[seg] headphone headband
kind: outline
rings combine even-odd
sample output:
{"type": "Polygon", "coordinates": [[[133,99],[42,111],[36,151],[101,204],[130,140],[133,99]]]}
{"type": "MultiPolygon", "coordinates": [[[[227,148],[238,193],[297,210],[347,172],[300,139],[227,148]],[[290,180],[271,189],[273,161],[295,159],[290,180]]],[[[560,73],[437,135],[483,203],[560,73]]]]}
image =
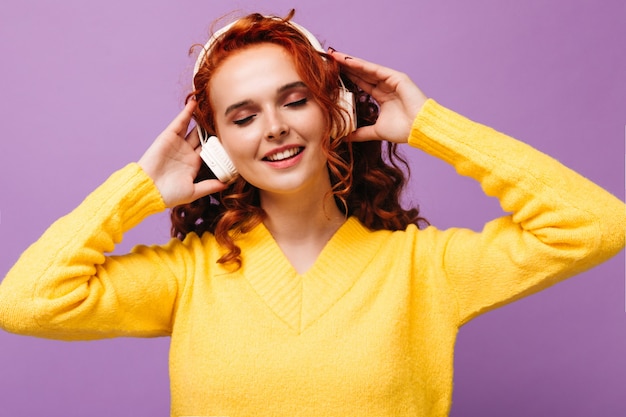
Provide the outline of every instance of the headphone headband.
{"type": "MultiPolygon", "coordinates": [[[[195,63],[193,72],[192,83],[193,84],[193,79],[197,73],[205,58],[215,43],[220,37],[234,26],[239,20],[239,19],[230,23],[213,33],[202,49],[195,63]]],[[[326,52],[323,48],[318,39],[308,30],[302,26],[292,21],[285,21],[285,23],[291,26],[303,35],[304,35],[314,49],[322,53],[326,52]]],[[[270,18],[277,20],[281,20],[280,18],[267,16],[270,18]]],[[[195,89],[195,85],[191,86],[195,89]]]]}

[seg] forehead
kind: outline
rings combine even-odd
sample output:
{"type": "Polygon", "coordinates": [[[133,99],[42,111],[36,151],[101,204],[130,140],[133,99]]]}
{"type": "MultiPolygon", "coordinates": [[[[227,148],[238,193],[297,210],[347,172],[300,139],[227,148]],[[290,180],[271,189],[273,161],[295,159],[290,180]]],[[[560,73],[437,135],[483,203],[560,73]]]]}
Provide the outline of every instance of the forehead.
{"type": "Polygon", "coordinates": [[[266,43],[247,47],[233,54],[223,61],[211,78],[209,85],[211,101],[217,106],[222,100],[233,101],[244,99],[253,99],[255,95],[265,93],[274,92],[281,86],[301,79],[297,71],[293,60],[286,50],[278,45],[266,43]]]}

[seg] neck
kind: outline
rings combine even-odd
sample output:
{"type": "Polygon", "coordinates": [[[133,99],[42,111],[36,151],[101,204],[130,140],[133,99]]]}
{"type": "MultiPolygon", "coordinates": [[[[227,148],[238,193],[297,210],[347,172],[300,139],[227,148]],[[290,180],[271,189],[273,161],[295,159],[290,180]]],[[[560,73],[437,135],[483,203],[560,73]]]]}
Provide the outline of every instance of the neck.
{"type": "Polygon", "coordinates": [[[305,240],[318,235],[325,235],[328,229],[332,229],[333,233],[345,220],[345,216],[338,208],[331,194],[322,197],[309,195],[296,198],[292,196],[276,195],[261,195],[261,205],[268,216],[264,221],[265,225],[275,238],[279,237],[291,240],[305,240]]]}
{"type": "Polygon", "coordinates": [[[267,215],[264,224],[294,268],[301,274],[310,268],[326,244],[345,221],[345,215],[339,210],[331,193],[307,193],[307,195],[289,195],[261,193],[261,205],[267,215]]]}

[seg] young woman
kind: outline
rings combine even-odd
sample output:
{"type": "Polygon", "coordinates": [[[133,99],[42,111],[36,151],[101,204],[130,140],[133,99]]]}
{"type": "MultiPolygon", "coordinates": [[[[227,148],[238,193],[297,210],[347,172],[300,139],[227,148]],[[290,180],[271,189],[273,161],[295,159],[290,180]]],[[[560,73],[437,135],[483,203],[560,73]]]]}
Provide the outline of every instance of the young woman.
{"type": "Polygon", "coordinates": [[[547,156],[507,136],[462,117],[426,97],[405,74],[334,51],[319,52],[302,29],[285,19],[254,14],[241,19],[210,41],[194,79],[195,89],[181,112],[138,161],[116,172],[75,210],[59,220],[20,258],[0,286],[0,323],[7,331],[44,337],[78,340],[125,336],[171,336],[170,371],[173,416],[364,416],[445,416],[449,412],[452,389],[453,348],[458,328],[477,315],[539,290],[600,263],[623,249],[626,218],[623,202],[547,156]],[[401,142],[417,147],[453,165],[461,175],[471,176],[511,214],[488,222],[480,233],[462,229],[418,228],[424,223],[416,209],[403,209],[398,200],[405,178],[394,149],[401,142]],[[171,207],[174,239],[165,246],[141,246],[123,256],[107,256],[125,232],[151,214],[171,207]],[[196,129],[187,134],[192,118],[208,133],[217,135],[240,175],[228,183],[208,178],[200,157],[201,145],[196,129]],[[348,129],[350,112],[341,99],[340,71],[356,93],[357,130],[348,129]]]}

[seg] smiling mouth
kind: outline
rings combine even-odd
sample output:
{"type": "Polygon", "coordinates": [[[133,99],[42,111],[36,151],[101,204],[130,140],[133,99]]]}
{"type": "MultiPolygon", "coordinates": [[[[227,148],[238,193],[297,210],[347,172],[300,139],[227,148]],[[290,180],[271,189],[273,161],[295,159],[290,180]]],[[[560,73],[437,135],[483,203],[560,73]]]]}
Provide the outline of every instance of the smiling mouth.
{"type": "Polygon", "coordinates": [[[268,161],[273,162],[285,160],[292,158],[302,152],[304,148],[302,147],[294,147],[268,156],[262,159],[268,161]]]}

